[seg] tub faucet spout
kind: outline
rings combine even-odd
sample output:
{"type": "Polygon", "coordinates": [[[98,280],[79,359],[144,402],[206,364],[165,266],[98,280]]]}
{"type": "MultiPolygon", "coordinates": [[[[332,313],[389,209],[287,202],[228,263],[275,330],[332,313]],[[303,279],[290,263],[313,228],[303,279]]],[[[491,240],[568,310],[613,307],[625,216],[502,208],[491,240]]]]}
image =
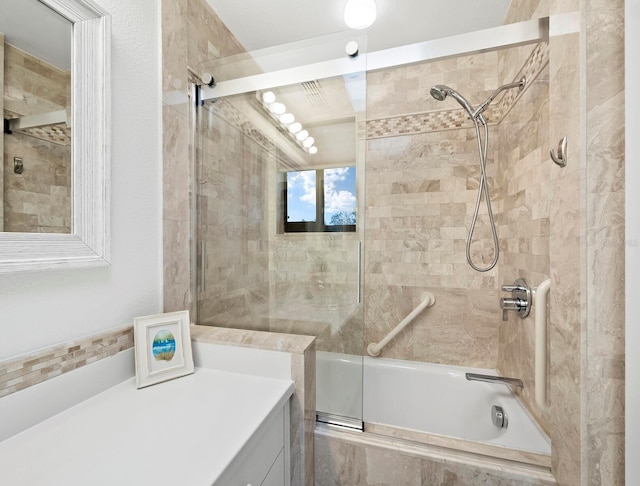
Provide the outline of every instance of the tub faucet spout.
{"type": "Polygon", "coordinates": [[[466,379],[470,381],[479,381],[491,383],[509,385],[514,386],[520,388],[524,387],[523,381],[517,378],[504,377],[488,375],[472,373],[465,373],[466,379]]]}

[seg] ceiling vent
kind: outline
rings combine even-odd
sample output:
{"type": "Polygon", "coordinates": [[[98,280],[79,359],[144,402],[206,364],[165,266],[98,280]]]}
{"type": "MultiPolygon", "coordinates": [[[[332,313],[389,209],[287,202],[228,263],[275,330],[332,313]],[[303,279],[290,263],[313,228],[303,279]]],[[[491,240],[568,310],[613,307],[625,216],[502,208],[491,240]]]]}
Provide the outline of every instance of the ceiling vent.
{"type": "Polygon", "coordinates": [[[313,107],[322,108],[328,107],[328,103],[321,87],[317,80],[307,82],[303,82],[302,85],[303,89],[305,90],[306,96],[309,102],[313,107]]]}

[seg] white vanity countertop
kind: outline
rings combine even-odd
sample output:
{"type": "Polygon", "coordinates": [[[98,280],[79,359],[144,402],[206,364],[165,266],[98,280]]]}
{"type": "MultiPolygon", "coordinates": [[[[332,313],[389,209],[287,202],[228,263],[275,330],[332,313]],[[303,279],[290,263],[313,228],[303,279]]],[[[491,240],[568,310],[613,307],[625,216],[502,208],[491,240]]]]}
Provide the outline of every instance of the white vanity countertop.
{"type": "Polygon", "coordinates": [[[132,378],[50,418],[0,443],[0,484],[13,486],[64,485],[115,485],[156,486],[161,485],[210,486],[222,473],[264,420],[284,405],[294,391],[293,381],[252,376],[197,367],[194,374],[138,390],[132,378]]]}

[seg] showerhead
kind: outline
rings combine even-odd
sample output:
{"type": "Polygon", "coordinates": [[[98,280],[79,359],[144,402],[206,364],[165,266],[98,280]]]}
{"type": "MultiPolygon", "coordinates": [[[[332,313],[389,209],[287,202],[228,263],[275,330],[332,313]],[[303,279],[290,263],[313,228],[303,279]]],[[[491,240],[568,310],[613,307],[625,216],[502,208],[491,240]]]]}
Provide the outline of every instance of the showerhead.
{"type": "Polygon", "coordinates": [[[438,101],[443,101],[446,99],[447,95],[447,90],[451,89],[446,86],[440,85],[436,85],[431,88],[430,93],[432,97],[438,101]]]}
{"type": "Polygon", "coordinates": [[[444,85],[436,85],[431,88],[430,93],[433,98],[439,101],[443,101],[449,96],[455,99],[467,112],[472,117],[473,109],[466,99],[456,91],[449,87],[444,85]]]}

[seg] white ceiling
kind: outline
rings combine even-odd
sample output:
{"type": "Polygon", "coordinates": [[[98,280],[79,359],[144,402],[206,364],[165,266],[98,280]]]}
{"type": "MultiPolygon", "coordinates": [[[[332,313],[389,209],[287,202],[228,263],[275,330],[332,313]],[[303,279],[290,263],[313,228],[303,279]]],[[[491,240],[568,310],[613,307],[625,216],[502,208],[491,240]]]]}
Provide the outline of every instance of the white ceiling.
{"type": "Polygon", "coordinates": [[[67,20],[36,0],[0,0],[0,33],[5,34],[5,41],[63,70],[70,71],[71,61],[71,42],[72,24],[67,20]]]}
{"type": "MultiPolygon", "coordinates": [[[[376,22],[364,32],[368,35],[368,52],[484,29],[501,25],[511,0],[376,0],[378,14],[376,22]]],[[[343,20],[343,11],[346,0],[206,0],[244,47],[249,51],[326,35],[347,30],[343,20]]]]}

